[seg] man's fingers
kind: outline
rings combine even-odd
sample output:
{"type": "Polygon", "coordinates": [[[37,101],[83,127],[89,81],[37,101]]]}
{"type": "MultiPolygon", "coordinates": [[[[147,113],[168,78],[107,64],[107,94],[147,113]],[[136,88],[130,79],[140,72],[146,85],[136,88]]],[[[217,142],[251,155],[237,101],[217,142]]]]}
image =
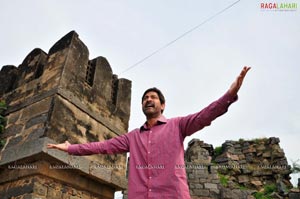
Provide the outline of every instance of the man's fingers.
{"type": "Polygon", "coordinates": [[[241,75],[244,77],[251,68],[251,67],[244,66],[243,71],[242,69],[241,75]]]}
{"type": "Polygon", "coordinates": [[[47,148],[56,148],[56,145],[54,144],[47,144],[47,148]]]}
{"type": "Polygon", "coordinates": [[[47,144],[47,148],[50,149],[56,149],[67,152],[68,148],[71,144],[67,141],[66,142],[59,144],[47,144]]]}
{"type": "Polygon", "coordinates": [[[249,70],[252,68],[250,67],[244,66],[240,73],[237,77],[235,81],[232,84],[229,90],[229,91],[232,95],[236,95],[242,85],[244,78],[249,70]]]}
{"type": "Polygon", "coordinates": [[[238,77],[238,81],[240,85],[241,84],[248,71],[252,68],[250,67],[245,66],[238,77]]]}

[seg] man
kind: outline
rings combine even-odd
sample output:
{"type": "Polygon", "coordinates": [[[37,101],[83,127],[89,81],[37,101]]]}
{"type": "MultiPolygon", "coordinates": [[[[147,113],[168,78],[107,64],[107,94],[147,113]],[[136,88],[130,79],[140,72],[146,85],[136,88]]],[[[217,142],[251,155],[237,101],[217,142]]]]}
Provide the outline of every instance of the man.
{"type": "Polygon", "coordinates": [[[167,119],[162,115],[165,107],[165,98],[159,89],[155,88],[151,88],[145,91],[142,97],[142,109],[146,117],[146,121],[143,126],[123,135],[111,139],[106,141],[72,145],[68,142],[60,144],[48,144],[48,148],[52,148],[61,150],[73,155],[109,154],[130,152],[128,195],[129,199],[159,198],[186,199],[190,198],[186,175],[184,167],[184,151],[183,142],[186,137],[211,124],[212,121],[227,111],[230,104],[237,100],[237,94],[242,84],[244,78],[250,68],[245,66],[237,78],[226,93],[222,97],[199,112],[183,117],[179,117],[167,119]]]}

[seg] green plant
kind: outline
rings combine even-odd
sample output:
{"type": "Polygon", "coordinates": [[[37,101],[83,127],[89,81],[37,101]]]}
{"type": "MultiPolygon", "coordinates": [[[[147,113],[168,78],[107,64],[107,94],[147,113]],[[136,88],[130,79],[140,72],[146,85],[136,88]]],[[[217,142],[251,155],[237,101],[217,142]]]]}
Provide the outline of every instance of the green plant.
{"type": "Polygon", "coordinates": [[[265,196],[263,192],[256,192],[254,195],[255,198],[258,199],[273,199],[269,196],[265,196]]]}
{"type": "Polygon", "coordinates": [[[272,193],[276,191],[276,185],[274,184],[267,184],[269,185],[265,185],[263,191],[261,192],[256,192],[254,195],[255,198],[258,199],[272,199],[271,196],[272,193]]]}
{"type": "Polygon", "coordinates": [[[239,188],[241,190],[248,190],[246,189],[248,188],[243,185],[239,185],[238,189],[239,188]]]}
{"type": "Polygon", "coordinates": [[[221,185],[224,185],[222,186],[227,187],[229,179],[227,176],[221,174],[217,174],[219,175],[221,185]]]}
{"type": "Polygon", "coordinates": [[[214,153],[215,158],[216,157],[222,154],[222,147],[221,146],[217,146],[216,148],[215,146],[214,153]]]}
{"type": "Polygon", "coordinates": [[[275,190],[276,192],[276,185],[274,184],[268,184],[270,185],[265,185],[264,189],[264,193],[268,195],[274,192],[275,190]]]}

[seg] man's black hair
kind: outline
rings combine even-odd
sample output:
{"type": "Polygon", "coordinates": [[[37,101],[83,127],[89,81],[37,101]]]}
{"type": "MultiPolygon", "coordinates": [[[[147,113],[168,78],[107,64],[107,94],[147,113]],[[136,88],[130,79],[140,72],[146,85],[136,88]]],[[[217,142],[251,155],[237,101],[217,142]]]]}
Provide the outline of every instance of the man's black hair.
{"type": "Polygon", "coordinates": [[[150,88],[145,91],[142,97],[142,103],[145,96],[148,92],[153,92],[157,93],[158,96],[161,104],[165,104],[165,98],[161,91],[157,88],[156,87],[150,88]]]}

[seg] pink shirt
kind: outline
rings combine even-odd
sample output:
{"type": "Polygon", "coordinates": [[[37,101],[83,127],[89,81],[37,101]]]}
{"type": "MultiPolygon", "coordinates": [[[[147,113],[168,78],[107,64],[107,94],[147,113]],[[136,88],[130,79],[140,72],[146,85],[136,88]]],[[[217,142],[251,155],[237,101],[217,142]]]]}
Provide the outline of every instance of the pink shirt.
{"type": "Polygon", "coordinates": [[[95,142],[83,144],[76,144],[69,146],[68,150],[69,154],[77,155],[108,154],[130,152],[128,191],[128,199],[135,199],[165,198],[170,199],[190,199],[190,197],[186,174],[184,166],[184,149],[183,142],[186,137],[196,132],[206,126],[209,126],[213,120],[227,111],[230,104],[237,100],[237,96],[231,96],[228,92],[225,95],[199,112],[183,117],[179,117],[167,119],[163,116],[159,119],[158,123],[150,129],[145,125],[130,132],[103,142],[95,142]]]}

